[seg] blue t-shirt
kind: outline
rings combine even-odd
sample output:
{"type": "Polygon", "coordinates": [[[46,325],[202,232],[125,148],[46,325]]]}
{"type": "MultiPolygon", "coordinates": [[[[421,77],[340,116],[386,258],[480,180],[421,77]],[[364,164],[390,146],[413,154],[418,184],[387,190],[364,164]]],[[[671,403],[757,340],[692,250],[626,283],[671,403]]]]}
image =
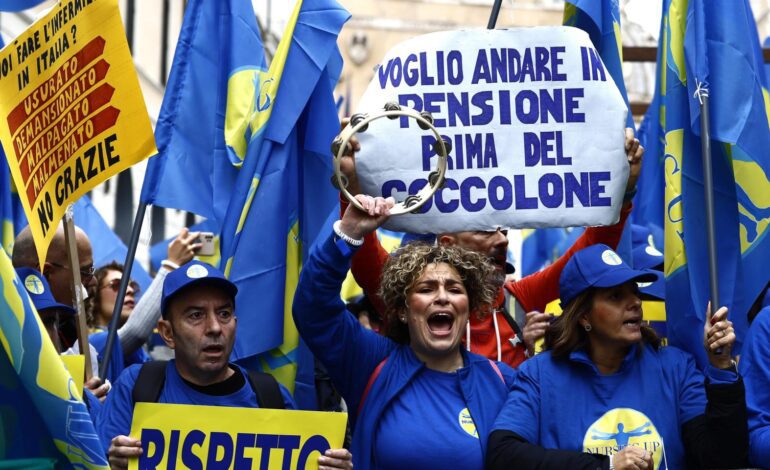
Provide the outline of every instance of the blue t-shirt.
{"type": "MultiPolygon", "coordinates": [[[[506,403],[493,426],[493,430],[510,430],[532,443],[547,448],[611,455],[628,445],[640,446],[653,454],[656,469],[672,469],[685,468],[685,452],[681,438],[681,425],[705,412],[706,401],[704,377],[696,368],[693,359],[683,351],[668,346],[657,351],[649,345],[633,346],[616,374],[601,375],[584,350],[573,352],[568,359],[553,360],[549,351],[524,362],[506,403]]],[[[710,368],[706,370],[712,382],[727,382],[737,380],[735,374],[710,368]]]]}
{"type": "Polygon", "coordinates": [[[744,379],[750,438],[750,459],[753,465],[770,466],[770,349],[767,344],[770,333],[770,307],[764,307],[755,318],[750,327],[744,341],[741,359],[739,363],[739,370],[744,379]]]}
{"type": "MultiPolygon", "coordinates": [[[[216,396],[204,394],[188,386],[177,372],[174,360],[170,360],[166,368],[166,379],[157,403],[193,405],[226,406],[249,408],[258,408],[256,395],[251,386],[247,377],[247,372],[238,366],[230,363],[230,367],[238,367],[245,379],[245,385],[234,393],[228,395],[216,396]]],[[[133,365],[123,371],[110,392],[98,417],[97,430],[106,450],[114,437],[120,435],[129,435],[133,414],[133,407],[132,390],[142,365],[133,365]]],[[[294,401],[287,389],[279,384],[283,396],[286,409],[296,409],[294,401]]]]}
{"type": "Polygon", "coordinates": [[[383,413],[375,434],[374,462],[377,468],[382,470],[412,468],[418,469],[437,468],[459,468],[466,469],[483,468],[483,456],[477,430],[462,395],[458,373],[448,373],[424,369],[390,404],[383,413]]]}

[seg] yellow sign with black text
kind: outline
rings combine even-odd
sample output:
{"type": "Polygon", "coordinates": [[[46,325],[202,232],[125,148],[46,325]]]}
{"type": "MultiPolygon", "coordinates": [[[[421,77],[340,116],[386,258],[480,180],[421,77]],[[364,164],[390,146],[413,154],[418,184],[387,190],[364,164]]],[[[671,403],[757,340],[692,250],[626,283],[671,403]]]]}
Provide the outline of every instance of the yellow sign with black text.
{"type": "Polygon", "coordinates": [[[0,140],[6,153],[12,175],[29,222],[41,264],[45,259],[49,244],[68,205],[108,178],[157,152],[151,126],[124,31],[117,0],[62,0],[0,52],[0,140]]]}
{"type": "Polygon", "coordinates": [[[175,405],[151,403],[136,403],[130,436],[141,441],[144,454],[139,458],[129,460],[129,469],[170,468],[290,469],[318,469],[317,459],[326,449],[342,448],[348,414],[289,410],[257,409],[211,406],[175,405]]]}

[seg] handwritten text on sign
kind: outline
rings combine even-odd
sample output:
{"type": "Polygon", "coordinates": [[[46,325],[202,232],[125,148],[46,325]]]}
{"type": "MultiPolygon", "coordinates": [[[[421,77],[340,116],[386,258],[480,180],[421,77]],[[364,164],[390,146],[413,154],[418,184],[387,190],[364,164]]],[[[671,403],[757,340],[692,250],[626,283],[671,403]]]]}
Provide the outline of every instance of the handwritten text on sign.
{"type": "MultiPolygon", "coordinates": [[[[623,143],[626,106],[585,32],[566,27],[460,31],[429,34],[402,43],[385,55],[356,112],[377,113],[387,101],[432,114],[436,128],[451,143],[446,184],[416,214],[394,217],[387,223],[390,229],[417,232],[444,232],[505,227],[534,227],[612,224],[617,220],[628,172],[623,143]]],[[[376,121],[365,133],[358,134],[363,148],[357,158],[357,169],[364,193],[394,197],[400,201],[424,187],[437,159],[431,134],[406,118],[376,121]]]]}

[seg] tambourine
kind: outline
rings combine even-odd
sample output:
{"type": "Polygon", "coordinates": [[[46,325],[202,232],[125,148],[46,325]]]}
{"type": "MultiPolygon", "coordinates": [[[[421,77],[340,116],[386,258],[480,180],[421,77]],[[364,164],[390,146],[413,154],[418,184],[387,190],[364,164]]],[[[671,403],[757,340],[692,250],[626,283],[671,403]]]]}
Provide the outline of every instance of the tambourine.
{"type": "Polygon", "coordinates": [[[341,174],[340,163],[347,150],[351,137],[360,132],[366,132],[370,122],[386,117],[390,119],[396,119],[403,116],[415,119],[422,130],[431,130],[436,139],[432,146],[437,155],[437,168],[428,175],[428,184],[416,194],[407,196],[403,201],[398,201],[390,211],[391,215],[405,214],[416,210],[429,200],[435,192],[443,186],[447,165],[447,157],[452,148],[450,141],[443,139],[433,124],[433,118],[429,112],[418,112],[409,108],[403,108],[395,103],[387,103],[384,107],[384,111],[372,114],[354,114],[351,118],[350,124],[343,129],[340,135],[336,137],[332,143],[332,151],[334,158],[334,174],[332,178],[332,184],[341,191],[351,204],[363,211],[363,207],[347,189],[348,181],[345,175],[341,174]]]}

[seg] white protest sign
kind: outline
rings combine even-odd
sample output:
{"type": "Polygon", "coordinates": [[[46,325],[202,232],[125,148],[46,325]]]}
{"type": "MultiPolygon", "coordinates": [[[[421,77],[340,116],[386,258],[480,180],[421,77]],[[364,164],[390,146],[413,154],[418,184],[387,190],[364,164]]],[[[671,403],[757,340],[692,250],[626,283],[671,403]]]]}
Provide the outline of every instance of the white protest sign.
{"type": "MultiPolygon", "coordinates": [[[[504,30],[467,30],[435,33],[413,38],[396,46],[384,57],[362,99],[356,113],[378,113],[388,101],[433,115],[435,128],[452,143],[445,185],[417,212],[390,218],[387,229],[420,233],[494,229],[498,227],[555,227],[609,225],[617,222],[629,171],[624,149],[624,132],[627,109],[619,92],[585,32],[571,27],[539,27],[504,30]]],[[[362,146],[355,163],[363,193],[395,197],[398,202],[422,188],[437,165],[432,132],[420,129],[414,118],[379,119],[357,136],[362,146]]]]}

